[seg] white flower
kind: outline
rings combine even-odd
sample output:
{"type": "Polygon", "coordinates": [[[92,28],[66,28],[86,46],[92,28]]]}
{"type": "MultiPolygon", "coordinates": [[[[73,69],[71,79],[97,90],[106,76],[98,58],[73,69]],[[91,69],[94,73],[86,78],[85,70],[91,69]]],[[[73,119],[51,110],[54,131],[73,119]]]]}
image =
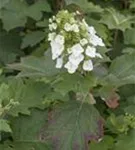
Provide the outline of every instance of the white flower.
{"type": "Polygon", "coordinates": [[[81,45],[83,46],[87,44],[88,42],[88,40],[84,38],[80,40],[81,45]]]}
{"type": "Polygon", "coordinates": [[[56,63],[56,68],[62,68],[63,64],[63,58],[61,57],[59,58],[57,58],[56,63]]]}
{"type": "Polygon", "coordinates": [[[91,60],[87,60],[86,61],[85,60],[83,64],[83,68],[85,71],[89,71],[93,70],[93,64],[91,60]]]}
{"type": "Polygon", "coordinates": [[[96,55],[96,48],[94,47],[87,46],[85,53],[87,56],[94,58],[96,55]]]}
{"type": "Polygon", "coordinates": [[[64,45],[54,42],[56,41],[51,41],[51,43],[49,44],[51,44],[52,58],[54,60],[59,57],[62,53],[64,49],[64,45]]]}
{"type": "Polygon", "coordinates": [[[49,30],[52,31],[53,30],[52,25],[53,24],[49,24],[49,30]]]}
{"type": "Polygon", "coordinates": [[[84,56],[85,55],[81,54],[77,56],[76,56],[72,54],[69,56],[69,61],[73,64],[77,66],[81,63],[79,62],[82,62],[84,58],[84,56]]]}
{"type": "Polygon", "coordinates": [[[54,22],[53,21],[50,17],[49,22],[50,23],[54,22]]]}
{"type": "Polygon", "coordinates": [[[49,24],[49,29],[50,31],[58,29],[57,28],[57,24],[55,23],[51,23],[53,24],[49,24]]]}
{"type": "Polygon", "coordinates": [[[67,22],[64,26],[64,28],[67,32],[72,30],[72,25],[68,23],[67,22]]]}
{"type": "Polygon", "coordinates": [[[56,17],[54,15],[52,18],[54,22],[56,18],[56,17]]]}
{"type": "Polygon", "coordinates": [[[79,32],[79,28],[77,24],[74,24],[71,26],[72,30],[72,31],[77,32],[79,32]]]}
{"type": "Polygon", "coordinates": [[[50,41],[54,40],[54,39],[56,35],[56,33],[54,32],[50,33],[48,35],[48,41],[50,41]]]}
{"type": "Polygon", "coordinates": [[[76,44],[72,47],[71,48],[72,53],[76,56],[80,55],[83,51],[84,53],[84,50],[82,46],[78,43],[79,44],[76,44]]]}
{"type": "Polygon", "coordinates": [[[96,32],[93,26],[89,26],[88,28],[88,32],[92,35],[95,35],[96,33],[96,32]]]}
{"type": "Polygon", "coordinates": [[[64,44],[64,36],[63,36],[59,34],[55,37],[55,42],[60,44],[64,44]]]}
{"type": "Polygon", "coordinates": [[[96,35],[90,35],[90,43],[94,45],[95,46],[105,46],[105,43],[104,45],[103,40],[96,35]]]}
{"type": "Polygon", "coordinates": [[[78,66],[75,65],[68,61],[65,65],[64,67],[67,69],[70,74],[73,74],[75,71],[76,73],[76,71],[78,67],[78,66]]]}

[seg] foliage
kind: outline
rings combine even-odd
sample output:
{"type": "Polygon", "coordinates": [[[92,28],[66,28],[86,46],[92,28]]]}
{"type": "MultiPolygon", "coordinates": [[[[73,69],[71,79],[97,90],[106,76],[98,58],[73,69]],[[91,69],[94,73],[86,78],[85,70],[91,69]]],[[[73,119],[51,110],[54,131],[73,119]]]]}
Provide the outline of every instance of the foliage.
{"type": "MultiPolygon", "coordinates": [[[[9,150],[101,150],[135,150],[135,60],[135,0],[120,0],[118,1],[110,0],[21,0],[0,0],[0,149],[9,150]],[[68,10],[69,15],[78,14],[76,18],[78,25],[84,18],[89,25],[94,27],[97,35],[103,39],[104,47],[97,46],[96,49],[101,55],[103,59],[93,59],[94,65],[93,70],[89,72],[83,71],[79,68],[74,74],[69,74],[64,68],[58,69],[55,67],[55,63],[52,59],[50,46],[48,41],[50,18],[55,20],[55,16],[61,17],[58,12],[66,12],[62,9],[68,10]]],[[[64,24],[74,16],[70,16],[62,15],[66,21],[61,23],[57,31],[59,33],[63,30],[67,37],[66,45],[71,45],[77,41],[77,35],[87,38],[87,32],[83,33],[83,29],[78,33],[71,32],[71,36],[64,31],[64,24]]],[[[67,51],[64,56],[67,57],[67,51]]]]}

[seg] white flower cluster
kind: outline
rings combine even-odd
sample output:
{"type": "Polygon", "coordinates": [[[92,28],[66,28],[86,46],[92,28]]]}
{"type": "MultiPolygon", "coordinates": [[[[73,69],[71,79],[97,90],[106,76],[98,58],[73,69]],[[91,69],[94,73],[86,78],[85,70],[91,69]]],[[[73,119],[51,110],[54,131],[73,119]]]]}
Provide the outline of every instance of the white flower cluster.
{"type": "Polygon", "coordinates": [[[97,58],[95,57],[102,58],[101,54],[97,52],[96,47],[99,46],[105,46],[102,40],[98,35],[97,37],[94,27],[88,25],[84,19],[83,20],[77,19],[78,13],[69,13],[67,10],[63,11],[65,10],[61,11],[55,16],[49,19],[49,28],[50,32],[48,35],[48,40],[50,43],[52,54],[52,59],[57,61],[56,62],[56,68],[61,68],[63,67],[67,69],[70,74],[75,73],[78,69],[82,69],[85,71],[92,71],[93,69],[93,63],[92,59],[97,58]]]}

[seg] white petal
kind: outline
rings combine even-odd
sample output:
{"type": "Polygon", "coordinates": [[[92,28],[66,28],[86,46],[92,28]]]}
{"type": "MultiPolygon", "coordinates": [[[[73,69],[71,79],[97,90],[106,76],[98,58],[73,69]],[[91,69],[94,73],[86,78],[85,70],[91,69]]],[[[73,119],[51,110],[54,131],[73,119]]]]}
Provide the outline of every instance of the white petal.
{"type": "Polygon", "coordinates": [[[94,47],[87,46],[85,53],[87,56],[94,58],[96,55],[96,48],[94,47]]]}
{"type": "Polygon", "coordinates": [[[63,58],[61,57],[59,58],[57,58],[56,63],[56,68],[62,68],[63,64],[63,58]]]}
{"type": "Polygon", "coordinates": [[[83,68],[85,71],[89,71],[93,70],[93,64],[91,60],[87,60],[86,61],[85,60],[83,64],[83,68]]]}
{"type": "Polygon", "coordinates": [[[49,22],[50,23],[54,22],[53,21],[50,17],[49,22]]]}
{"type": "Polygon", "coordinates": [[[55,38],[55,42],[61,44],[61,45],[64,44],[64,36],[58,34],[55,38]]]}
{"type": "Polygon", "coordinates": [[[96,33],[96,32],[93,26],[89,26],[88,28],[88,32],[92,35],[95,35],[96,33]]]}
{"type": "Polygon", "coordinates": [[[54,39],[56,35],[56,33],[54,32],[50,33],[48,35],[48,41],[50,41],[54,40],[54,39]]]}
{"type": "Polygon", "coordinates": [[[56,17],[54,16],[52,18],[55,22],[56,17]]]}
{"type": "Polygon", "coordinates": [[[100,38],[96,35],[90,35],[90,43],[94,45],[95,46],[105,46],[105,45],[102,40],[101,38],[100,38]]]}
{"type": "Polygon", "coordinates": [[[98,57],[102,59],[103,58],[101,54],[100,53],[96,53],[96,57],[98,57]]]}
{"type": "Polygon", "coordinates": [[[79,32],[79,28],[77,24],[73,24],[71,28],[72,28],[72,31],[77,32],[79,32]]]}
{"type": "Polygon", "coordinates": [[[71,31],[72,29],[72,28],[71,24],[67,23],[64,25],[64,29],[67,31],[71,31]]]}
{"type": "Polygon", "coordinates": [[[49,30],[52,31],[53,29],[52,24],[49,24],[49,30]]]}
{"type": "Polygon", "coordinates": [[[77,70],[78,66],[73,65],[71,62],[67,62],[64,67],[67,69],[70,74],[72,74],[77,70]]]}
{"type": "Polygon", "coordinates": [[[76,56],[77,56],[84,52],[84,51],[83,47],[79,44],[74,45],[71,49],[72,53],[76,56]]]}
{"type": "Polygon", "coordinates": [[[85,55],[81,54],[77,56],[76,56],[72,54],[69,56],[69,61],[73,64],[77,66],[83,61],[84,57],[84,56],[85,55]]]}
{"type": "Polygon", "coordinates": [[[62,53],[64,49],[64,45],[57,43],[54,41],[53,41],[49,44],[51,44],[52,58],[54,60],[59,57],[62,53]]]}

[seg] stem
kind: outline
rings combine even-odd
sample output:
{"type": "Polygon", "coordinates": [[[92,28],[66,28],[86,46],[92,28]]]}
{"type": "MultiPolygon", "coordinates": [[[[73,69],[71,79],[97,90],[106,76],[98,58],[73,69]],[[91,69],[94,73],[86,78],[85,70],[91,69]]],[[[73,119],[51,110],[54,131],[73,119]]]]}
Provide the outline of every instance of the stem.
{"type": "Polygon", "coordinates": [[[60,10],[64,8],[65,2],[64,0],[54,0],[56,1],[53,0],[52,2],[52,6],[55,13],[56,13],[60,10]]]}

